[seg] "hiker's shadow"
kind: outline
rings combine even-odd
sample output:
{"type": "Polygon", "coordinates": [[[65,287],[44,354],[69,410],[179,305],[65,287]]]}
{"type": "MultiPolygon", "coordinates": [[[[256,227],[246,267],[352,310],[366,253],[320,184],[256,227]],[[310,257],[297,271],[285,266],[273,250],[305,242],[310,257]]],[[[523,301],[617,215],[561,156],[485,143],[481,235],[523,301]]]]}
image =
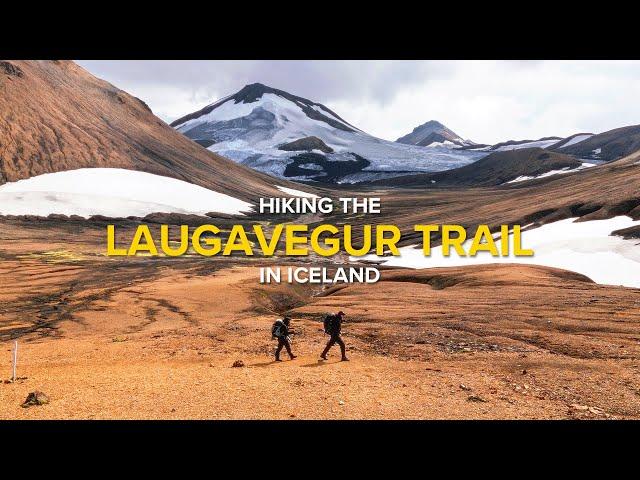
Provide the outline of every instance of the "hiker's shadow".
{"type": "Polygon", "coordinates": [[[301,365],[301,367],[317,367],[334,364],[334,363],[338,363],[334,361],[322,361],[318,360],[318,361],[301,365]]]}
{"type": "Polygon", "coordinates": [[[254,364],[251,364],[248,366],[253,367],[267,367],[274,364],[279,363],[274,360],[273,360],[266,362],[262,362],[254,364]]]}

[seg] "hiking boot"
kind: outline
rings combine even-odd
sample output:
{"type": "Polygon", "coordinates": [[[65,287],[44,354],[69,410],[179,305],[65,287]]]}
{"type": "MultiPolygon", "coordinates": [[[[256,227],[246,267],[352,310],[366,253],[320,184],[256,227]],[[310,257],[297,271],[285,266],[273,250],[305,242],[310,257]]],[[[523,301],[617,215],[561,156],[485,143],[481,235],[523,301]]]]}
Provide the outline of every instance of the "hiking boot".
{"type": "Polygon", "coordinates": [[[275,361],[278,362],[282,362],[282,361],[280,358],[276,358],[275,361]]]}
{"type": "Polygon", "coordinates": [[[349,359],[350,358],[344,357],[340,360],[343,361],[349,361],[349,359]]]}
{"type": "Polygon", "coordinates": [[[295,355],[291,355],[290,358],[292,360],[298,357],[295,355]]]}
{"type": "Polygon", "coordinates": [[[327,357],[326,356],[322,356],[321,354],[320,359],[321,360],[322,360],[326,361],[327,359],[327,357]]]}

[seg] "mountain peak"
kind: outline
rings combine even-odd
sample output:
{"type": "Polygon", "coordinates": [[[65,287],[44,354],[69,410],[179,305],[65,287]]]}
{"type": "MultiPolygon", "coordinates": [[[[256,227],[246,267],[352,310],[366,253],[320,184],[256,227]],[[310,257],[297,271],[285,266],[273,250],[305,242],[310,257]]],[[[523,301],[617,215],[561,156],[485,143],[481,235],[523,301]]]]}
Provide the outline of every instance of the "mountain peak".
{"type": "Polygon", "coordinates": [[[428,146],[434,143],[440,143],[449,142],[461,146],[467,144],[461,137],[437,120],[430,120],[412,129],[411,133],[397,139],[396,142],[400,143],[424,146],[428,146]]]}
{"type": "Polygon", "coordinates": [[[266,94],[272,94],[283,98],[291,102],[295,107],[300,109],[310,118],[315,120],[324,122],[333,127],[341,130],[353,132],[355,128],[342,119],[334,112],[325,106],[321,104],[302,97],[291,94],[283,90],[271,87],[261,83],[252,83],[246,85],[237,92],[203,108],[203,109],[180,118],[171,123],[171,127],[178,127],[187,122],[208,115],[219,107],[231,101],[235,104],[249,104],[257,102],[266,94]]]}
{"type": "Polygon", "coordinates": [[[429,120],[423,124],[418,126],[413,129],[413,133],[422,129],[429,128],[447,129],[447,127],[440,122],[436,120],[429,120]]]}
{"type": "Polygon", "coordinates": [[[246,85],[236,93],[230,97],[234,99],[236,103],[252,103],[256,101],[265,94],[272,93],[282,96],[287,93],[286,92],[271,87],[261,83],[252,83],[246,85]]]}

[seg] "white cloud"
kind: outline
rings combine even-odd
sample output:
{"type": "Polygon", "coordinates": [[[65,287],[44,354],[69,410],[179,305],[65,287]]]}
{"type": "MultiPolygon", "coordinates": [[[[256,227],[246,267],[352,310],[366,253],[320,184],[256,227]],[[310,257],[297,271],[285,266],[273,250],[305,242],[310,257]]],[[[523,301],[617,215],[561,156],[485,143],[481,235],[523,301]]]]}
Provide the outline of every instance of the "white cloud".
{"type": "Polygon", "coordinates": [[[509,139],[535,138],[553,135],[564,136],[581,131],[601,132],[621,126],[640,123],[637,106],[640,102],[640,61],[300,61],[80,61],[85,68],[146,101],[158,116],[170,121],[238,90],[247,83],[260,82],[324,103],[348,121],[374,135],[393,140],[428,120],[437,119],[464,137],[480,142],[493,143],[509,139]]]}

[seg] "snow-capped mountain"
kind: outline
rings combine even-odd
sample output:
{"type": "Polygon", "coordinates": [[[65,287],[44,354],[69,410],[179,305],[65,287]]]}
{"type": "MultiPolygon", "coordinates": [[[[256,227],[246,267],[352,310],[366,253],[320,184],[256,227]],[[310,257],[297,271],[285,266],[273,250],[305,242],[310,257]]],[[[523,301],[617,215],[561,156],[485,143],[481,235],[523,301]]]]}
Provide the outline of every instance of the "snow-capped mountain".
{"type": "Polygon", "coordinates": [[[374,137],[360,130],[323,105],[287,92],[256,83],[246,86],[236,93],[175,121],[170,126],[214,152],[250,167],[276,176],[298,180],[311,180],[325,182],[353,182],[388,178],[412,172],[426,172],[446,170],[468,164],[487,154],[482,152],[457,150],[442,143],[426,147],[393,142],[374,137]]]}
{"type": "Polygon", "coordinates": [[[397,139],[396,142],[404,144],[423,146],[439,146],[437,145],[463,146],[474,145],[474,143],[463,139],[461,137],[438,121],[431,120],[413,129],[412,132],[397,139]]]}

